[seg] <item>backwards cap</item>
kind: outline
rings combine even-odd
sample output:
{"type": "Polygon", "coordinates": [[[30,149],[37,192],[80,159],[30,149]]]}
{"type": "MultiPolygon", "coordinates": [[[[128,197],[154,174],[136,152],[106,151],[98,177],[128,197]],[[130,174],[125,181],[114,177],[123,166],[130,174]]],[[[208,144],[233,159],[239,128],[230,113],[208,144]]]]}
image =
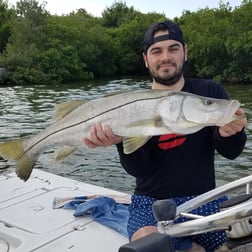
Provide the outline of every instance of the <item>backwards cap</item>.
{"type": "Polygon", "coordinates": [[[183,37],[183,33],[178,24],[168,20],[161,22],[152,24],[146,32],[145,31],[144,38],[144,52],[146,53],[149,47],[153,44],[160,41],[167,40],[175,40],[180,42],[183,46],[185,45],[183,37]],[[161,24],[165,29],[166,27],[169,33],[169,34],[162,35],[160,36],[154,37],[155,32],[159,31],[164,29],[158,28],[161,24]]]}

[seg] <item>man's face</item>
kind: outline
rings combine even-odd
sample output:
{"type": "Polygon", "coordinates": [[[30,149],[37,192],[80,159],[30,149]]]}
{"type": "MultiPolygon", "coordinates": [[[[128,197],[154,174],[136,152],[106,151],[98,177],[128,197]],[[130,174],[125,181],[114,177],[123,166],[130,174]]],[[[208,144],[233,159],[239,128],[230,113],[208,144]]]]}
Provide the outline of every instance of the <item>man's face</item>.
{"type": "MultiPolygon", "coordinates": [[[[152,78],[158,83],[166,85],[172,85],[176,84],[178,80],[182,77],[183,72],[183,68],[187,55],[187,49],[179,42],[175,40],[166,40],[158,42],[151,45],[148,49],[146,54],[144,54],[144,58],[146,66],[148,69],[152,78]]],[[[160,36],[169,33],[166,31],[160,31],[155,34],[155,36],[160,36]]]]}

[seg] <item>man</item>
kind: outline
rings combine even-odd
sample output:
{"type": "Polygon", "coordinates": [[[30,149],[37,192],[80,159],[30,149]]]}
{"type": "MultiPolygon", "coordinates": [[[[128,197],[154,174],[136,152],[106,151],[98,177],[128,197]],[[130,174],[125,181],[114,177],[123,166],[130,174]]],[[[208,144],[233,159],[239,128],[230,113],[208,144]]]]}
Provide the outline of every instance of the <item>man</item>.
{"type": "MultiPolygon", "coordinates": [[[[156,221],[152,212],[152,204],[157,199],[172,199],[178,205],[198,195],[215,188],[214,159],[215,150],[225,157],[231,159],[236,158],[243,150],[246,140],[246,135],[244,131],[247,121],[245,117],[220,127],[206,127],[198,132],[188,135],[180,135],[172,134],[152,137],[145,145],[131,154],[123,154],[122,138],[113,134],[109,126],[96,125],[91,128],[89,140],[85,137],[84,141],[91,149],[100,146],[108,146],[112,144],[117,144],[121,164],[127,172],[136,178],[136,187],[129,210],[130,214],[128,229],[130,239],[135,240],[153,232],[157,232],[156,221]]],[[[223,99],[229,98],[221,85],[209,80],[187,79],[183,78],[183,70],[184,64],[187,59],[187,47],[184,42],[182,31],[178,25],[170,21],[165,21],[151,25],[144,35],[144,51],[143,56],[145,64],[152,78],[152,89],[165,89],[190,92],[199,95],[223,99]]],[[[213,251],[222,245],[226,239],[225,232],[218,232],[180,238],[173,238],[176,250],[199,251],[213,251]]],[[[203,215],[208,215],[219,211],[219,204],[226,199],[223,197],[197,209],[195,213],[203,215]]],[[[244,115],[243,109],[238,109],[236,114],[244,115]]]]}

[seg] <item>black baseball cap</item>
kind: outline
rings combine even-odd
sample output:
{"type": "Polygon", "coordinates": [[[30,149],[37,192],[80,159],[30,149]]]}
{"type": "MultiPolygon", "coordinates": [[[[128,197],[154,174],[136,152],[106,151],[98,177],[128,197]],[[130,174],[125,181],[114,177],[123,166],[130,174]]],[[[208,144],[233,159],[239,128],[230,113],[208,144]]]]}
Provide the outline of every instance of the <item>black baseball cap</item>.
{"type": "Polygon", "coordinates": [[[146,32],[145,31],[144,38],[144,52],[146,53],[149,47],[153,44],[160,41],[167,40],[175,40],[180,42],[183,46],[185,45],[183,35],[183,33],[178,24],[173,22],[169,20],[168,20],[161,22],[152,24],[146,32]],[[154,37],[154,35],[157,31],[166,29],[166,27],[169,33],[169,34],[162,35],[160,36],[154,37]],[[164,28],[159,28],[159,27],[163,27],[164,28]]]}

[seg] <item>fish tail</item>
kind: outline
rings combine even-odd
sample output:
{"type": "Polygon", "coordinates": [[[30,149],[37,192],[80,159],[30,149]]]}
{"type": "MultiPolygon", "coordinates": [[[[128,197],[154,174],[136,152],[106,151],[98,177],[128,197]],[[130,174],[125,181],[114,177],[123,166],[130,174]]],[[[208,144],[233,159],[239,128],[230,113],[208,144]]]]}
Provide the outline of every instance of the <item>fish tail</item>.
{"type": "Polygon", "coordinates": [[[26,154],[23,145],[23,139],[19,139],[17,140],[9,141],[2,144],[0,144],[0,155],[5,159],[11,160],[15,160],[16,162],[16,172],[17,176],[25,181],[29,178],[36,160],[35,158],[33,159],[26,154]]]}

